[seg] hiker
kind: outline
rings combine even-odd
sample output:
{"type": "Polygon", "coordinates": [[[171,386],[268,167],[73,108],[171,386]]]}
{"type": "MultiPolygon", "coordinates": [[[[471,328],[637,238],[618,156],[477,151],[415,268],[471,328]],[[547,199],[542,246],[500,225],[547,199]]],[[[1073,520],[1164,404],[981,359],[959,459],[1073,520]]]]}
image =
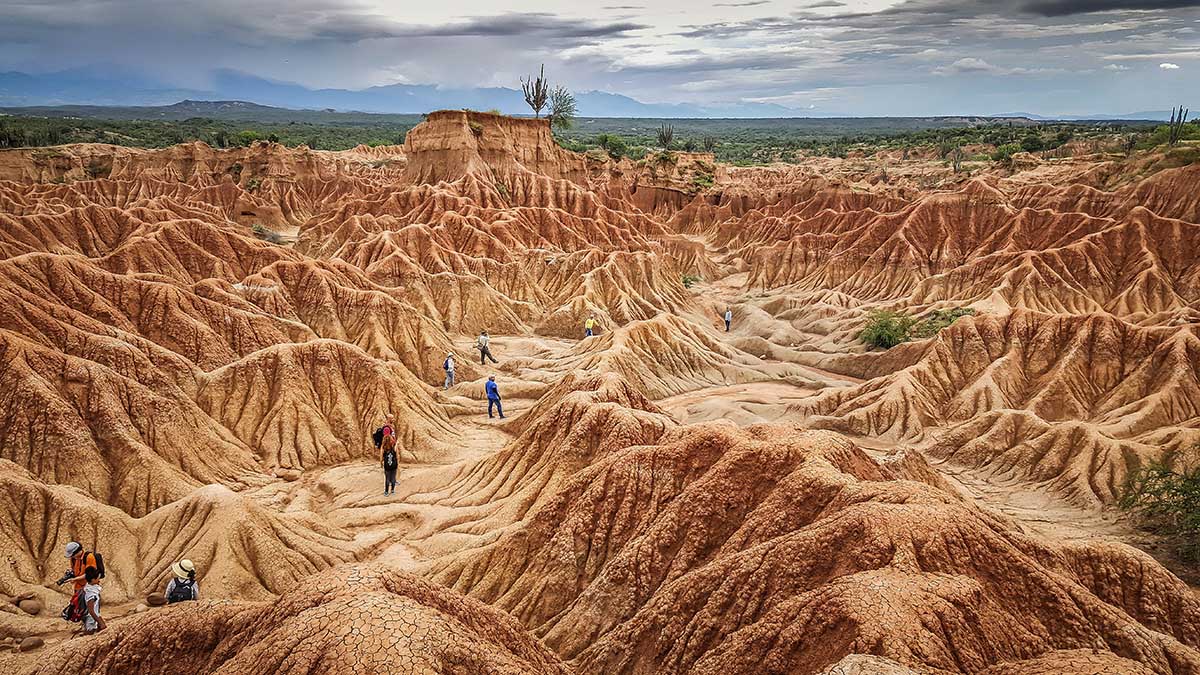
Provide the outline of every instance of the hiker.
{"type": "Polygon", "coordinates": [[[377,449],[381,448],[384,438],[395,434],[394,417],[391,413],[385,414],[385,424],[376,429],[372,436],[374,444],[377,449]]]}
{"type": "Polygon", "coordinates": [[[69,568],[63,577],[58,580],[57,585],[61,586],[68,582],[73,582],[75,592],[81,591],[86,584],[85,572],[88,567],[95,567],[101,579],[106,575],[102,556],[95,552],[85,552],[81,544],[75,541],[70,541],[65,548],[66,557],[69,561],[69,568]]]}
{"type": "Polygon", "coordinates": [[[592,337],[597,323],[593,314],[585,321],[585,337],[592,337]]]}
{"type": "Polygon", "coordinates": [[[383,469],[385,473],[385,496],[389,494],[394,494],[396,482],[396,473],[398,465],[398,455],[394,436],[388,435],[384,440],[382,447],[382,453],[381,460],[383,469]]]}
{"type": "Polygon", "coordinates": [[[453,353],[449,353],[446,358],[443,365],[446,374],[444,388],[447,390],[454,385],[455,371],[455,365],[453,353]]]}
{"type": "Polygon", "coordinates": [[[488,381],[485,385],[485,388],[488,400],[488,412],[489,418],[493,418],[493,405],[501,418],[505,420],[501,404],[501,399],[495,379],[495,376],[489,376],[488,381]]]}
{"type": "Polygon", "coordinates": [[[106,628],[106,624],[100,613],[101,603],[100,599],[101,587],[98,582],[101,575],[100,571],[94,566],[90,566],[85,569],[84,576],[85,584],[82,589],[85,610],[82,622],[84,635],[90,635],[106,628]]]}
{"type": "Polygon", "coordinates": [[[491,353],[489,347],[490,338],[487,331],[483,330],[478,338],[476,347],[480,352],[481,365],[485,365],[485,359],[491,359],[493,363],[498,363],[497,361],[491,353]]]}
{"type": "Polygon", "coordinates": [[[173,578],[167,583],[165,594],[168,604],[173,604],[178,602],[198,600],[198,585],[195,578],[196,572],[193,562],[187,559],[182,559],[172,565],[173,578]]]}
{"type": "Polygon", "coordinates": [[[733,315],[731,309],[727,306],[726,310],[724,314],[724,319],[726,330],[726,332],[730,332],[731,323],[733,315]]]}

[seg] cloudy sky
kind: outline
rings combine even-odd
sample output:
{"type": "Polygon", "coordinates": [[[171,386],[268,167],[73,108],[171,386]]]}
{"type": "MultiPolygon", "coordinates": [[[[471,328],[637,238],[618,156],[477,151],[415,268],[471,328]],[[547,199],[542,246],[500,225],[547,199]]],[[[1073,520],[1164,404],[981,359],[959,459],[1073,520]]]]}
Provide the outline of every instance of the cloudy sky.
{"type": "Polygon", "coordinates": [[[1200,0],[665,0],[594,0],[587,2],[440,0],[433,2],[349,0],[0,0],[0,69],[34,73],[88,66],[118,66],[143,72],[179,86],[203,88],[213,69],[226,68],[313,87],[357,88],[402,82],[466,86],[517,86],[518,77],[543,62],[554,81],[578,90],[606,90],[653,102],[770,101],[803,110],[860,115],[984,114],[1023,111],[1045,114],[1118,113],[1168,108],[1179,101],[1200,108],[1200,0]]]}

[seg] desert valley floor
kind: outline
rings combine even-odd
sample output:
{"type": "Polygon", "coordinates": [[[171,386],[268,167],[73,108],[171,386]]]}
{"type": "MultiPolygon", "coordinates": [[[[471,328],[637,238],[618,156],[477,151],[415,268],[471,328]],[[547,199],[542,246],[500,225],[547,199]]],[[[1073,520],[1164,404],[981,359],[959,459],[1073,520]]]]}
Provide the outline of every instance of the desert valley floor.
{"type": "Polygon", "coordinates": [[[1146,462],[1189,450],[1200,440],[1200,167],[1158,168],[1155,157],[1086,155],[958,174],[932,158],[810,159],[800,165],[740,168],[715,165],[710,155],[681,153],[620,162],[559,149],[544,121],[451,110],[432,114],[399,146],[324,153],[264,143],[227,151],[195,143],[151,151],[92,144],[0,152],[0,606],[0,638],[42,637],[40,650],[0,654],[0,671],[39,673],[467,673],[1200,674],[1200,600],[1152,554],[1158,545],[1113,508],[1128,475],[1146,462]],[[73,639],[61,618],[63,545],[74,538],[105,554],[105,632],[73,639]],[[966,306],[976,311],[931,336],[878,352],[858,340],[869,311],[885,308],[917,314],[966,306]],[[202,601],[146,608],[180,557],[197,562],[202,601]],[[386,495],[371,432],[394,413],[403,459],[395,495],[386,495]],[[483,382],[495,374],[508,418],[488,419],[483,382]],[[499,364],[480,366],[473,345],[484,328],[499,364]],[[443,359],[457,356],[457,384],[443,392],[443,359]],[[582,323],[594,314],[600,330],[585,340],[582,323]]]}

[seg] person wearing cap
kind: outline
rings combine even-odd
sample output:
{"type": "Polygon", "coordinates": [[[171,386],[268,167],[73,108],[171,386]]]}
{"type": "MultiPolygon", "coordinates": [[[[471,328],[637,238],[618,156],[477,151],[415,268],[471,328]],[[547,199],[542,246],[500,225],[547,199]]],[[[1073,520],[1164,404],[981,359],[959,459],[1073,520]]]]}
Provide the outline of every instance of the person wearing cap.
{"type": "Polygon", "coordinates": [[[493,418],[493,407],[497,410],[501,419],[505,418],[502,408],[500,394],[498,390],[498,386],[494,375],[489,377],[485,385],[485,389],[488,401],[488,412],[489,418],[493,418]]]}
{"type": "Polygon", "coordinates": [[[91,567],[99,569],[95,554],[85,552],[80,542],[72,541],[66,545],[65,556],[69,561],[69,569],[60,584],[68,581],[72,582],[75,591],[82,591],[87,582],[85,575],[87,568],[91,567]]]}
{"type": "Polygon", "coordinates": [[[454,385],[455,373],[455,363],[453,354],[451,351],[447,356],[444,362],[445,378],[444,389],[447,390],[454,385]]]}
{"type": "Polygon", "coordinates": [[[477,340],[476,347],[480,352],[481,365],[485,365],[485,359],[490,359],[494,363],[498,363],[490,351],[489,342],[490,344],[490,337],[487,330],[482,330],[477,340]]]}
{"type": "Polygon", "coordinates": [[[169,604],[191,600],[198,600],[198,585],[195,579],[196,569],[193,562],[188,559],[183,559],[171,565],[171,570],[174,576],[167,584],[165,594],[169,604]]]}

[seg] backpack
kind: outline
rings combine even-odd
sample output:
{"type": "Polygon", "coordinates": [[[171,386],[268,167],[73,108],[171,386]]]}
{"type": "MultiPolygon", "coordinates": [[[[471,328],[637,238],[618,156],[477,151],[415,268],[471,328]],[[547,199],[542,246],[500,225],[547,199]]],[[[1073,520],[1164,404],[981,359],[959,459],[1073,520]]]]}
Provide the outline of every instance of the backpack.
{"type": "Polygon", "coordinates": [[[444,362],[443,366],[445,371],[449,371],[450,369],[450,360],[448,357],[444,362]]]}
{"type": "Polygon", "coordinates": [[[397,465],[397,458],[395,450],[389,450],[384,453],[384,466],[388,469],[395,469],[397,465]]]}
{"type": "Polygon", "coordinates": [[[184,601],[189,601],[194,599],[193,591],[194,579],[182,579],[176,578],[173,588],[167,598],[168,604],[172,604],[184,601]]]}
{"type": "Polygon", "coordinates": [[[375,447],[379,448],[382,444],[383,434],[383,427],[378,427],[374,432],[372,437],[375,447]]]}
{"type": "Polygon", "coordinates": [[[70,622],[81,622],[86,612],[86,602],[84,596],[83,589],[75,590],[70,602],[64,609],[61,615],[64,620],[70,622]]]}
{"type": "Polygon", "coordinates": [[[96,567],[98,574],[98,578],[104,579],[105,575],[105,567],[102,555],[98,552],[93,551],[91,554],[94,558],[96,567]]]}

